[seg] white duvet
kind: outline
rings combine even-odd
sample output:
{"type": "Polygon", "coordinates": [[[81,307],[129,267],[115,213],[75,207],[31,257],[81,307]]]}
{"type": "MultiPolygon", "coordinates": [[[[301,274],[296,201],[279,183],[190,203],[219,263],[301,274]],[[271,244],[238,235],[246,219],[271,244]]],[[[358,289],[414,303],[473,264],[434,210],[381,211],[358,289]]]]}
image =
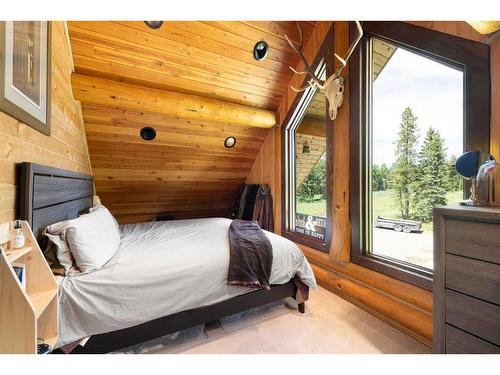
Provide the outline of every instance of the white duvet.
{"type": "MultiPolygon", "coordinates": [[[[232,220],[221,218],[213,218],[121,225],[121,243],[118,251],[112,259],[100,269],[89,273],[63,277],[60,284],[59,313],[59,338],[57,346],[61,346],[91,335],[122,329],[185,310],[213,304],[254,290],[249,288],[226,285],[229,260],[228,230],[232,220]]],[[[296,245],[283,237],[265,231],[273,247],[273,261],[270,284],[284,284],[296,275],[307,285],[314,288],[316,284],[312,270],[305,257],[296,245]]]]}

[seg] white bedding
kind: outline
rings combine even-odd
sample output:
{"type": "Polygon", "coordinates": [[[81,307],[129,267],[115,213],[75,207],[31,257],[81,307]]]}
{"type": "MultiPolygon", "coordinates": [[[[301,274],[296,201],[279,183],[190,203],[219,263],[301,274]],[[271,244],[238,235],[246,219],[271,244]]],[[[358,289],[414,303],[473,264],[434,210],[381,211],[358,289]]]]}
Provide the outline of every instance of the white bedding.
{"type": "MultiPolygon", "coordinates": [[[[212,218],[135,224],[121,226],[121,244],[115,256],[99,270],[84,274],[67,276],[61,280],[59,306],[59,338],[57,346],[61,346],[91,335],[122,329],[185,310],[213,304],[255,290],[242,287],[226,285],[229,257],[228,231],[231,219],[212,218]]],[[[284,284],[296,275],[311,288],[317,287],[311,267],[298,247],[289,240],[269,232],[265,232],[273,246],[273,261],[270,284],[284,284]]]]}

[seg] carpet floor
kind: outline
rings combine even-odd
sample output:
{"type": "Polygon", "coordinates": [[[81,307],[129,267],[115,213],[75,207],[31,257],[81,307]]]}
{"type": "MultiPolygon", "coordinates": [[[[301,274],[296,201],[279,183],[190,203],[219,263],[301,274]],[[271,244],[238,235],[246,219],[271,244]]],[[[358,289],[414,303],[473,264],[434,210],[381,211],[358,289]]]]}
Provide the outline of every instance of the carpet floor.
{"type": "Polygon", "coordinates": [[[198,326],[122,350],[120,353],[154,353],[163,354],[172,353],[195,354],[306,354],[320,353],[339,354],[400,353],[431,353],[430,348],[332,293],[322,288],[315,291],[311,290],[305,314],[300,314],[296,309],[296,302],[288,299],[225,318],[210,324],[198,326]]]}

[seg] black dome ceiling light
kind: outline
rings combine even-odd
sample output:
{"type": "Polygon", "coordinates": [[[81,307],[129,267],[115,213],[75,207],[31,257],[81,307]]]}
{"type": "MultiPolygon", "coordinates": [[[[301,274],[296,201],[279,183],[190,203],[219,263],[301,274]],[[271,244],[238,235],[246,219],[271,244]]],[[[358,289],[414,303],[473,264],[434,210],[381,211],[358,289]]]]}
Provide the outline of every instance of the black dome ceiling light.
{"type": "Polygon", "coordinates": [[[268,55],[269,47],[266,41],[262,40],[255,44],[253,51],[253,55],[256,61],[263,61],[267,56],[268,55]]]}
{"type": "Polygon", "coordinates": [[[231,137],[227,137],[224,142],[224,146],[227,148],[231,148],[235,146],[236,142],[236,138],[233,136],[229,136],[231,137]]]}
{"type": "Polygon", "coordinates": [[[158,29],[162,26],[163,22],[164,21],[144,21],[145,24],[152,29],[158,29]]]}
{"type": "Polygon", "coordinates": [[[147,126],[145,127],[143,127],[140,131],[140,135],[143,140],[147,141],[151,141],[155,139],[156,135],[156,131],[154,128],[147,126]]]}

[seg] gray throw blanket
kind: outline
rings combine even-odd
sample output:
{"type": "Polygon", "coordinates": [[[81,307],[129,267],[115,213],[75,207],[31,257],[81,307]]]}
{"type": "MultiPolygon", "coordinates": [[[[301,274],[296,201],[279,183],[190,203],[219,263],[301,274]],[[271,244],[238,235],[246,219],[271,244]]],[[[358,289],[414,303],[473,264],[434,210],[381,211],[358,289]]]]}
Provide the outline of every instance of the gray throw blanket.
{"type": "Polygon", "coordinates": [[[229,230],[230,260],[227,280],[227,284],[262,289],[270,289],[270,285],[269,281],[272,267],[273,256],[272,251],[272,246],[269,240],[256,222],[235,219],[231,224],[229,230]]]}

